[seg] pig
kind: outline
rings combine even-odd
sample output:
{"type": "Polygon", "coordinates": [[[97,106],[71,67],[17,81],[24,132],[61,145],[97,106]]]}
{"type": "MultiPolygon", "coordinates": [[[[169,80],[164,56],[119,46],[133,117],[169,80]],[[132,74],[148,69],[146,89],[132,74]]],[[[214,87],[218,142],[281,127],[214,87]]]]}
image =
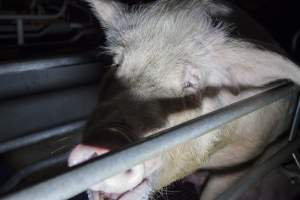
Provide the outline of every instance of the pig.
{"type": "MultiPolygon", "coordinates": [[[[280,80],[289,80],[300,84],[300,69],[271,43],[272,39],[266,42],[275,48],[266,48],[265,43],[235,37],[233,33],[237,28],[224,21],[236,8],[229,5],[210,0],[158,0],[152,3],[131,7],[113,0],[87,0],[97,18],[105,29],[107,41],[106,52],[113,56],[113,64],[103,80],[100,88],[99,101],[85,128],[81,144],[77,145],[70,154],[68,162],[71,167],[130,143],[167,129],[264,91],[274,83],[280,80]]],[[[283,99],[223,126],[197,139],[180,145],[152,159],[90,187],[90,199],[148,200],[154,192],[171,183],[201,169],[214,169],[235,166],[248,161],[261,154],[266,147],[281,133],[286,130],[290,117],[290,99],[283,99]]],[[[206,200],[214,199],[234,183],[248,169],[242,169],[227,174],[212,174],[201,195],[201,199],[206,200]]]]}

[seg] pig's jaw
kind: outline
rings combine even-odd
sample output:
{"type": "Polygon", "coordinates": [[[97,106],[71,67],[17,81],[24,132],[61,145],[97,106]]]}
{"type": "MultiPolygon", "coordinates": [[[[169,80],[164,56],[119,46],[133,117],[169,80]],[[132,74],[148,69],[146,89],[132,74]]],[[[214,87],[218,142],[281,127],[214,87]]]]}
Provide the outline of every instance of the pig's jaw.
{"type": "MultiPolygon", "coordinates": [[[[92,200],[147,200],[151,192],[152,188],[150,185],[150,181],[153,176],[154,172],[160,167],[160,158],[156,158],[136,166],[127,171],[114,176],[105,180],[100,183],[93,186],[89,189],[89,199],[92,200]]],[[[75,166],[88,160],[94,157],[99,156],[103,154],[108,152],[109,150],[91,146],[82,145],[78,145],[71,153],[69,157],[68,163],[70,167],[75,166]]]]}
{"type": "MultiPolygon", "coordinates": [[[[139,174],[130,180],[126,180],[126,172],[121,174],[120,174],[107,179],[101,183],[94,186],[90,188],[89,200],[142,200],[146,200],[151,189],[148,177],[140,176],[139,174]]],[[[139,173],[141,169],[140,170],[141,164],[131,169],[132,173],[139,173]]]]}
{"type": "Polygon", "coordinates": [[[88,194],[89,200],[147,200],[152,190],[149,184],[149,181],[146,177],[142,182],[132,189],[128,191],[121,194],[108,193],[106,194],[102,192],[96,191],[88,191],[88,194]]]}

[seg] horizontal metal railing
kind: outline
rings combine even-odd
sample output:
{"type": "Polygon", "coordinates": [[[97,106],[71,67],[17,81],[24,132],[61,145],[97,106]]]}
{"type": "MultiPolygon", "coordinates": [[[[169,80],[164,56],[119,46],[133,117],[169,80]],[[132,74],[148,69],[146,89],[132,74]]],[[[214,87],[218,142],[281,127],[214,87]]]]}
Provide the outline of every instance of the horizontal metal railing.
{"type": "Polygon", "coordinates": [[[269,159],[258,166],[256,166],[252,169],[250,171],[247,175],[243,177],[235,183],[235,185],[230,188],[226,191],[219,197],[215,200],[237,200],[261,179],[268,174],[278,167],[285,161],[289,158],[291,158],[293,153],[299,149],[300,145],[300,138],[298,138],[292,142],[289,143],[277,152],[272,155],[269,159]]]}
{"type": "MultiPolygon", "coordinates": [[[[1,199],[10,200],[45,200],[68,199],[84,191],[91,186],[105,179],[130,168],[142,162],[150,159],[160,154],[161,152],[166,151],[180,144],[196,138],[208,132],[234,120],[242,116],[261,108],[278,100],[286,97],[298,91],[297,87],[291,84],[285,84],[272,89],[247,99],[233,104],[229,106],[200,117],[185,123],[161,133],[147,138],[143,141],[133,144],[126,148],[113,152],[90,161],[75,168],[61,175],[48,180],[4,197],[1,199]]],[[[293,147],[298,145],[299,141],[295,142],[293,147]]]]}
{"type": "Polygon", "coordinates": [[[64,0],[62,5],[60,9],[57,13],[49,15],[0,15],[0,20],[15,20],[19,19],[24,20],[32,20],[36,19],[41,20],[48,20],[55,19],[59,17],[64,13],[66,8],[67,8],[68,0],[64,0]]]}
{"type": "Polygon", "coordinates": [[[38,162],[25,167],[18,171],[14,174],[6,181],[1,185],[0,190],[0,194],[5,194],[17,187],[19,183],[20,183],[30,176],[40,172],[45,169],[58,165],[66,163],[70,152],[69,152],[53,156],[44,160],[42,160],[38,162]]]}
{"type": "Polygon", "coordinates": [[[86,120],[83,120],[61,126],[51,129],[44,131],[31,134],[26,136],[20,137],[16,139],[3,142],[0,142],[0,154],[3,153],[27,146],[33,144],[44,141],[51,138],[61,136],[72,133],[73,132],[81,130],[85,124],[86,120]]]}
{"type": "Polygon", "coordinates": [[[104,56],[98,58],[94,55],[95,53],[94,51],[90,51],[85,54],[77,54],[58,56],[46,58],[30,60],[26,60],[11,62],[1,62],[0,65],[0,76],[9,74],[13,74],[31,71],[42,70],[64,66],[78,65],[82,64],[98,62],[102,62],[107,63],[104,56]]]}
{"type": "Polygon", "coordinates": [[[64,14],[68,4],[68,0],[65,0],[63,3],[61,8],[58,13],[49,15],[0,15],[0,20],[15,20],[16,22],[16,26],[18,43],[19,45],[23,45],[24,43],[24,20],[47,20],[56,19],[60,17],[64,14]]]}
{"type": "Polygon", "coordinates": [[[246,192],[260,180],[282,164],[282,163],[292,156],[294,160],[299,169],[300,169],[298,152],[296,153],[300,146],[300,139],[298,134],[299,130],[300,110],[300,96],[298,96],[297,101],[297,105],[293,121],[291,127],[289,136],[287,140],[287,144],[279,150],[271,155],[267,160],[263,162],[256,166],[253,166],[251,170],[234,185],[227,190],[215,200],[238,200],[240,196],[246,192]]]}

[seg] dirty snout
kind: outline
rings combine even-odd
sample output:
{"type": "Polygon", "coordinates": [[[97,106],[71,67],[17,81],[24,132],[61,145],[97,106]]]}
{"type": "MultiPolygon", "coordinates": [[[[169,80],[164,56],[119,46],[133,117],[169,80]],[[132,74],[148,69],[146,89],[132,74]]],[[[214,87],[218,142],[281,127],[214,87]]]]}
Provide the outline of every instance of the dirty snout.
{"type": "MultiPolygon", "coordinates": [[[[147,198],[151,191],[150,182],[151,178],[151,174],[160,166],[160,160],[156,158],[143,163],[138,165],[121,173],[107,179],[94,185],[89,188],[89,200],[118,200],[147,199],[147,198]]],[[[102,155],[122,146],[125,144],[130,142],[130,139],[125,136],[117,136],[117,134],[109,132],[106,132],[106,136],[101,138],[97,137],[92,140],[94,141],[87,144],[80,144],[75,147],[72,151],[69,157],[68,162],[69,167],[72,167],[87,161],[91,159],[102,155]],[[98,141],[96,145],[96,141],[98,141]]]]}

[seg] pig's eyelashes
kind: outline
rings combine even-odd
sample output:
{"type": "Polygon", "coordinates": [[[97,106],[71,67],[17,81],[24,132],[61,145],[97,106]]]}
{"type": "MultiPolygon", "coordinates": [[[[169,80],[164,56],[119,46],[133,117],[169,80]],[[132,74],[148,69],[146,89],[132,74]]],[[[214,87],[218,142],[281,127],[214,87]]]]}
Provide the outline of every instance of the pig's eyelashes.
{"type": "Polygon", "coordinates": [[[124,138],[129,142],[133,142],[133,139],[125,133],[124,132],[119,130],[116,128],[109,128],[106,130],[108,130],[112,133],[116,134],[123,137],[124,138]]]}
{"type": "Polygon", "coordinates": [[[195,94],[197,89],[196,86],[196,84],[191,83],[193,82],[187,81],[189,82],[185,82],[183,86],[183,92],[186,96],[187,95],[195,94]]]}
{"type": "Polygon", "coordinates": [[[109,130],[115,133],[116,134],[118,134],[125,138],[130,142],[134,141],[135,139],[132,134],[128,134],[131,133],[132,133],[132,128],[127,125],[123,123],[118,122],[114,122],[109,124],[108,128],[104,128],[107,130],[109,130]]]}
{"type": "Polygon", "coordinates": [[[184,84],[184,89],[189,88],[195,87],[194,86],[191,82],[187,82],[185,83],[184,84]]]}
{"type": "Polygon", "coordinates": [[[116,63],[115,63],[111,65],[111,68],[115,68],[114,69],[119,67],[120,65],[116,63]]]}

